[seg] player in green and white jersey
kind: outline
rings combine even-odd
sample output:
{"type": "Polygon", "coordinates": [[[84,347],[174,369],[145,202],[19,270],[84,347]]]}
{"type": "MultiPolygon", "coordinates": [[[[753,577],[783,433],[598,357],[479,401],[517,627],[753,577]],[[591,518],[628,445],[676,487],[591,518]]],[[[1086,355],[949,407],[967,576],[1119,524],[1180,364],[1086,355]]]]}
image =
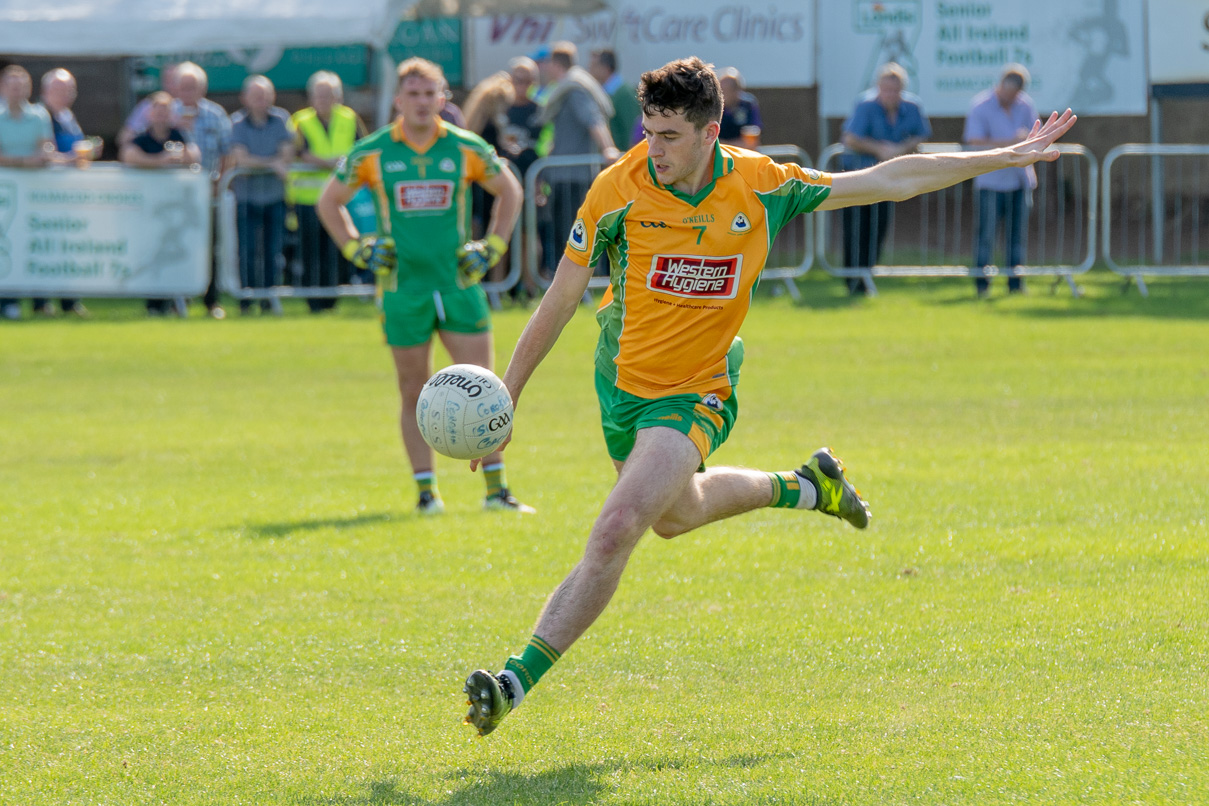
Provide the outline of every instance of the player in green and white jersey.
{"type": "MultiPolygon", "coordinates": [[[[483,139],[440,119],[446,83],[440,67],[425,59],[411,58],[399,65],[395,104],[399,116],[392,123],[358,142],[329,179],[316,206],[321,220],[350,262],[376,273],[383,329],[394,360],[402,402],[400,421],[403,441],[419,490],[418,511],[430,515],[445,509],[437,488],[433,452],[421,436],[415,415],[419,392],[432,373],[432,334],[437,333],[455,363],[469,363],[492,369],[493,351],[489,305],[478,280],[504,255],[523,200],[518,180],[483,139]],[[497,198],[485,239],[471,240],[471,183],[477,183],[497,198]],[[374,199],[379,231],[373,234],[358,233],[345,207],[361,187],[368,187],[374,199]]],[[[502,456],[497,452],[482,460],[487,489],[484,508],[534,512],[511,495],[506,483],[502,456]]]]}

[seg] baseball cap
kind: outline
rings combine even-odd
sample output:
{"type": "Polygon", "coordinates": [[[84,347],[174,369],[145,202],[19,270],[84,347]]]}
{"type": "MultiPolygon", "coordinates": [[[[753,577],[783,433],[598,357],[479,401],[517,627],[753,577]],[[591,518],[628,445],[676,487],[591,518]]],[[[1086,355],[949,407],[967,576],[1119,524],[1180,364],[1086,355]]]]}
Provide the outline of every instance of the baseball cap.
{"type": "Polygon", "coordinates": [[[529,54],[529,58],[537,62],[549,59],[551,56],[551,48],[547,45],[543,45],[529,54]]]}

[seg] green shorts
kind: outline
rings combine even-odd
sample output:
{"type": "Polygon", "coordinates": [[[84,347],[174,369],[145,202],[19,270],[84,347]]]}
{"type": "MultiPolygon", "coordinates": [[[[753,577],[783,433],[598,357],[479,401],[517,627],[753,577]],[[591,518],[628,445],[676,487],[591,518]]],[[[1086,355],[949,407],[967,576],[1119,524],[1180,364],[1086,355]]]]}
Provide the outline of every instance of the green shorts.
{"type": "Polygon", "coordinates": [[[598,369],[595,378],[605,440],[610,457],[617,461],[626,461],[633,448],[639,429],[662,426],[672,428],[688,436],[700,452],[702,459],[700,470],[704,470],[704,461],[725,442],[737,418],[738,410],[737,385],[743,354],[742,341],[736,338],[728,355],[730,364],[727,382],[715,390],[701,394],[683,393],[657,398],[642,398],[621,390],[598,369]]]}
{"type": "Polygon", "coordinates": [[[411,347],[427,343],[435,331],[439,330],[471,334],[491,331],[491,320],[486,294],[479,283],[467,289],[405,289],[384,293],[381,299],[382,325],[387,344],[393,347],[411,347]]]}

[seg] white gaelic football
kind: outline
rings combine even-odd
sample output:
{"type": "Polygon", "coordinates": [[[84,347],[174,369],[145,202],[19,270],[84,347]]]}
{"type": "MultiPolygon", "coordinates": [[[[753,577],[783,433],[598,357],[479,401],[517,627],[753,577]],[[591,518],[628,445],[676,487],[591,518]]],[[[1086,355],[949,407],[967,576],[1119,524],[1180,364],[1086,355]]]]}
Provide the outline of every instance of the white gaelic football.
{"type": "Polygon", "coordinates": [[[513,407],[510,395],[500,379],[488,369],[468,364],[455,364],[438,371],[425,384],[420,393],[416,414],[419,429],[425,440],[435,451],[454,459],[472,459],[484,457],[497,449],[511,431],[513,407]]]}

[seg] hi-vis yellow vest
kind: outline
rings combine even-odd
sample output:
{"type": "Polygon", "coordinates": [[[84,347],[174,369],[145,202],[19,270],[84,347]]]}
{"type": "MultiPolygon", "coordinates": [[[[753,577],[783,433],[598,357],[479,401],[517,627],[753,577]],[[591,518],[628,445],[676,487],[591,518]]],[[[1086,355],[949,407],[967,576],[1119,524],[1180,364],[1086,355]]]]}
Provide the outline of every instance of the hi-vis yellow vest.
{"type": "MultiPolygon", "coordinates": [[[[311,154],[322,158],[331,158],[346,155],[356,142],[357,128],[357,114],[349,107],[337,104],[333,106],[329,128],[325,128],[314,109],[309,107],[294,114],[292,120],[296,129],[306,141],[311,154]]],[[[310,170],[290,170],[287,200],[297,204],[314,206],[317,202],[331,171],[324,169],[317,168],[310,170]]]]}

